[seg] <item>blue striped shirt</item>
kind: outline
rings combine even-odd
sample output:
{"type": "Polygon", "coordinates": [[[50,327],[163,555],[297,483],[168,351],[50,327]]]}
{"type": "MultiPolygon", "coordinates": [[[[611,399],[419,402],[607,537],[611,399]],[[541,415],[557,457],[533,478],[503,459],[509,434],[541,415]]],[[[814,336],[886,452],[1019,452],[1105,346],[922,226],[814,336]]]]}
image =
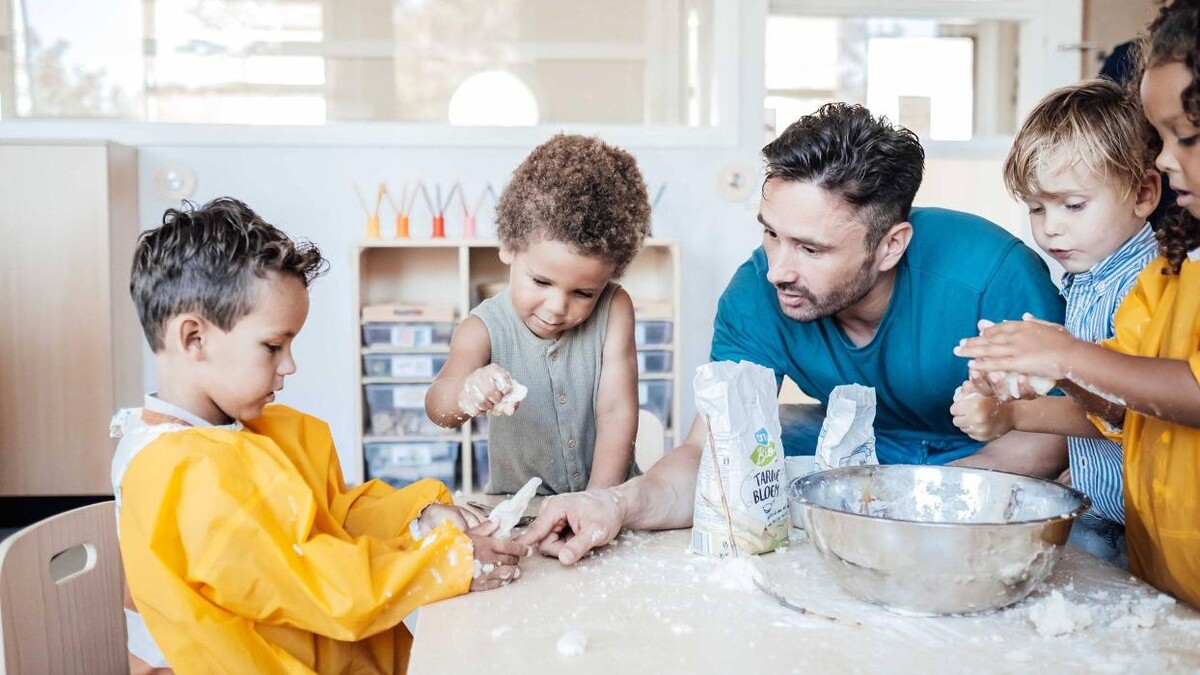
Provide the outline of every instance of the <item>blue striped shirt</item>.
{"type": "MultiPolygon", "coordinates": [[[[1066,301],[1065,328],[1078,339],[1097,342],[1114,337],[1113,317],[1118,307],[1134,284],[1138,275],[1157,254],[1157,243],[1150,225],[1146,224],[1143,228],[1109,256],[1084,273],[1064,273],[1062,293],[1066,301]]],[[[1117,443],[1104,439],[1068,437],[1068,446],[1072,484],[1091,498],[1093,515],[1121,524],[1125,523],[1122,472],[1123,458],[1122,447],[1117,443]]]]}

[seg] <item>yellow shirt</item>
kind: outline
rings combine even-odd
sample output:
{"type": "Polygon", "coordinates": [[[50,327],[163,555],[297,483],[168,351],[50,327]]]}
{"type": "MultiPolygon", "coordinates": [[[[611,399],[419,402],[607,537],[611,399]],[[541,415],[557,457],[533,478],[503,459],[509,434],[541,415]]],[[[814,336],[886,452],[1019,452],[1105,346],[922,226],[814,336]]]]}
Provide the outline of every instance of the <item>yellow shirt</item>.
{"type": "MultiPolygon", "coordinates": [[[[1200,608],[1200,430],[1127,410],[1121,432],[1109,436],[1123,443],[1126,511],[1126,536],[1131,570],[1142,579],[1192,605],[1200,608]]],[[[1166,260],[1159,256],[1139,276],[1137,282],[1115,314],[1115,336],[1102,346],[1130,355],[1187,361],[1195,378],[1200,379],[1200,263],[1185,259],[1178,275],[1163,275],[1166,260]]]]}
{"type": "Polygon", "coordinates": [[[451,501],[446,487],[429,479],[398,491],[375,480],[347,491],[327,426],[318,419],[275,404],[241,430],[193,428],[161,434],[133,458],[121,482],[123,501],[119,519],[120,543],[130,593],[153,638],[173,668],[180,673],[404,672],[412,640],[401,620],[418,606],[466,592],[472,579],[473,561],[470,539],[447,522],[416,543],[407,526],[428,503],[451,501]]]}

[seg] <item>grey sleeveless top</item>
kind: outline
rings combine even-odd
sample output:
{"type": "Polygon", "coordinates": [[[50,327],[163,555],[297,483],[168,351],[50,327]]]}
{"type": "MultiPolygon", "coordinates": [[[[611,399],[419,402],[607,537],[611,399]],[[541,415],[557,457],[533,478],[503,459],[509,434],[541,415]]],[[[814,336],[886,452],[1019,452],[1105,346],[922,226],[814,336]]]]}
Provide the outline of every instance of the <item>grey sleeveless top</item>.
{"type": "Polygon", "coordinates": [[[490,416],[488,442],[489,479],[485,491],[492,494],[514,493],[533,476],[542,478],[541,495],[581,491],[587,486],[593,461],[596,432],[596,402],[611,300],[618,285],[610,282],[602,292],[592,313],[584,322],[554,340],[539,338],[527,327],[516,313],[508,290],[483,302],[471,312],[482,320],[488,331],[491,344],[491,362],[505,368],[516,381],[528,387],[528,393],[513,416],[490,416]]]}

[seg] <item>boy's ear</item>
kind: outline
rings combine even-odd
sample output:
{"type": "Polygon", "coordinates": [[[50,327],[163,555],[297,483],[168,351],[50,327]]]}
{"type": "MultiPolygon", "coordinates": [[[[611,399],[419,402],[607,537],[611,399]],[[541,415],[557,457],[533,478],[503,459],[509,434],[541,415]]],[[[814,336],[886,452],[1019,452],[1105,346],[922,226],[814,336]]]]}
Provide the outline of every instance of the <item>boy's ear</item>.
{"type": "Polygon", "coordinates": [[[501,244],[499,251],[499,256],[502,262],[507,265],[511,265],[513,260],[513,252],[501,244]]]}
{"type": "Polygon", "coordinates": [[[1148,171],[1143,176],[1141,180],[1135,187],[1136,192],[1135,197],[1134,213],[1139,218],[1145,220],[1152,214],[1157,207],[1161,198],[1162,190],[1161,178],[1157,171],[1148,171]]]}
{"type": "Polygon", "coordinates": [[[912,227],[909,222],[905,221],[892,226],[879,243],[876,252],[876,267],[879,272],[886,272],[898,265],[911,240],[912,234],[912,227]]]}
{"type": "Polygon", "coordinates": [[[205,340],[211,324],[199,315],[187,313],[179,316],[168,324],[166,340],[174,343],[166,346],[172,347],[180,353],[197,360],[203,360],[205,340]]]}

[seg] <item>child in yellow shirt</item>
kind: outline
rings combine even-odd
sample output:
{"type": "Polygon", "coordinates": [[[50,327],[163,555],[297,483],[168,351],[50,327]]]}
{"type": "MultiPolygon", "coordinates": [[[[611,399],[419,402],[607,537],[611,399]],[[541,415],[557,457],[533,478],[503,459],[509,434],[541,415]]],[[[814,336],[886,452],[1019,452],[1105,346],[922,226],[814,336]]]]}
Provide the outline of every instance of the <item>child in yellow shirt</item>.
{"type": "MultiPolygon", "coordinates": [[[[1163,144],[1155,163],[1177,194],[1177,210],[1158,231],[1161,255],[1146,268],[1115,316],[1115,337],[1097,345],[1075,339],[1062,327],[1030,319],[1004,323],[984,331],[981,337],[964,341],[957,353],[974,359],[973,367],[988,373],[1012,373],[1053,379],[1092,414],[1094,423],[1111,438],[1122,442],[1125,460],[1126,539],[1131,570],[1150,584],[1200,608],[1200,313],[1200,205],[1195,197],[1200,183],[1200,3],[1176,1],[1160,10],[1143,48],[1144,62],[1140,86],[1143,109],[1163,144]]],[[[1025,383],[1021,397],[1032,393],[1025,383]]]]}
{"type": "Polygon", "coordinates": [[[167,210],[161,227],[141,235],[134,257],[130,287],[145,335],[154,353],[159,392],[147,396],[143,409],[122,411],[114,418],[113,433],[121,437],[112,470],[122,556],[129,590],[126,603],[131,672],[251,673],[404,672],[412,640],[401,620],[420,605],[472,590],[492,589],[520,576],[517,564],[527,547],[487,536],[496,529],[453,507],[445,485],[428,479],[398,491],[376,480],[347,490],[328,428],[318,419],[273,402],[286,377],[296,371],[291,345],[308,316],[308,285],[327,265],[313,244],[297,244],[237,200],[225,198],[191,210],[167,210]]]}

